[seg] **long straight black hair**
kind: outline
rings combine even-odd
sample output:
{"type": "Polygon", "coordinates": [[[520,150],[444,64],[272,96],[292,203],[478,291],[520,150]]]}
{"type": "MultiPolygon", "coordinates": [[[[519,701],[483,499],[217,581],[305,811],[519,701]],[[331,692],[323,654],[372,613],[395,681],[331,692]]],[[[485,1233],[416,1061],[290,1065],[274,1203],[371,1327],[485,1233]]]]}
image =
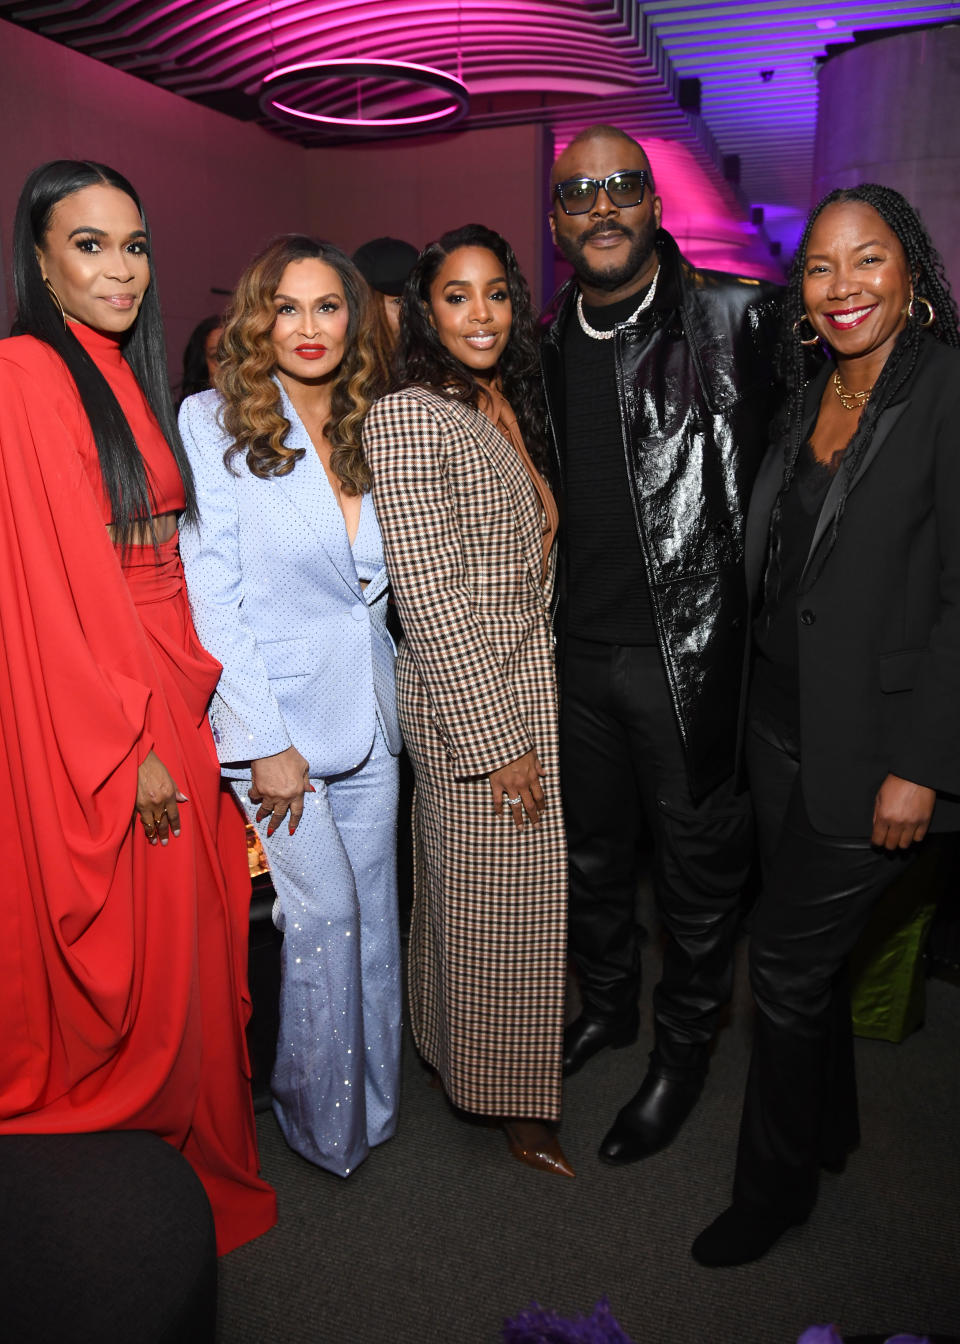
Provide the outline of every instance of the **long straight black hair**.
{"type": "Polygon", "coordinates": [[[89,186],[106,185],[122,191],[134,202],[146,233],[150,280],[135,322],[123,339],[123,352],[138,381],[172,451],[184,485],[187,519],[196,519],[196,500],[193,475],[179,435],[167,376],[165,346],[155,274],[151,255],[149,226],[139,198],[129,181],[114,169],[92,161],[58,160],[43,164],[29,175],[18,202],[14,230],[14,277],[18,311],[14,329],[19,334],[28,334],[50,345],[63,360],[74,381],[92,429],[116,538],[122,546],[130,543],[136,523],[151,522],[152,510],[146,469],[132,431],[117,400],[92,358],[73,334],[46,287],[37,254],[49,230],[52,211],[61,200],[89,186]]]}

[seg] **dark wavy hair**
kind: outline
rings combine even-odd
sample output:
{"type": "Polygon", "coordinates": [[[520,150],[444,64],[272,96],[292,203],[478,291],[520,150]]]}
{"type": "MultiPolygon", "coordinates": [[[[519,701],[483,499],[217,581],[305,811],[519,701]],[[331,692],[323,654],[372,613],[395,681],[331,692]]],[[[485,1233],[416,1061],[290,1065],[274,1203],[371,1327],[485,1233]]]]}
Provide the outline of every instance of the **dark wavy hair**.
{"type": "Polygon", "coordinates": [[[223,326],[223,318],[218,315],[212,315],[203,319],[193,330],[184,349],[183,358],[183,371],[178,400],[178,408],[187,397],[208,389],[211,385],[206,356],[206,342],[211,332],[223,326]]]}
{"type": "Polygon", "coordinates": [[[234,471],[237,455],[244,455],[250,472],[261,478],[287,475],[304,455],[304,450],[288,448],[284,440],[291,426],[282,413],[280,392],[272,376],[277,366],[271,335],[276,319],[274,296],[288,264],[312,258],[332,267],[342,282],[348,310],[345,351],[332,389],[329,420],[323,429],[332,446],[331,467],[350,496],[370,490],[370,475],[361,444],[361,425],[370,405],[385,389],[387,376],[375,338],[373,299],[365,280],[347,256],[331,243],[295,234],[277,237],[246,267],[227,308],[221,346],[223,356],[214,383],[222,398],[221,419],[233,442],[224,455],[225,465],[234,471]]]}
{"type": "Polygon", "coordinates": [[[16,211],[13,247],[14,279],[18,311],[14,327],[16,334],[28,334],[52,347],[63,360],[75,384],[93,433],[116,539],[123,547],[131,543],[137,524],[152,523],[152,506],[146,470],[139,448],[118,401],[90,355],[73,334],[44,283],[37,252],[46,238],[55,206],[65,198],[90,186],[107,185],[125,193],[135,204],[146,233],[150,281],[133,326],[121,338],[124,357],[135,374],[175,458],[184,485],[187,520],[196,519],[196,501],[192,471],[179,435],[168,379],[165,343],[147,219],[138,195],[127,179],[111,167],[92,161],[58,160],[42,164],[27,177],[16,211]]]}
{"type": "MultiPolygon", "coordinates": [[[[808,217],[792,265],[783,303],[781,328],[775,361],[786,389],[786,398],[774,432],[787,439],[783,482],[771,517],[772,562],[768,569],[779,577],[779,531],[783,496],[793,480],[803,438],[805,386],[828,358],[822,346],[805,347],[799,342],[804,330],[798,325],[804,318],[803,285],[808,243],[813,226],[824,209],[836,203],[857,202],[873,207],[896,236],[903,248],[917,299],[926,299],[932,307],[935,319],[927,330],[936,339],[949,346],[960,348],[957,308],[946,277],[943,263],[916,209],[895,189],[867,182],[857,187],[833,190],[818,203],[808,217]]],[[[837,538],[846,503],[850,483],[872,439],[879,417],[891,404],[914,373],[925,333],[920,323],[928,317],[921,304],[918,312],[908,319],[886,361],[841,459],[841,495],[830,535],[811,574],[804,580],[803,591],[808,590],[817,580],[837,538]]]]}
{"type": "Polygon", "coordinates": [[[422,251],[407,280],[403,296],[401,336],[397,357],[397,386],[424,386],[472,406],[478,406],[481,386],[471,370],[454,357],[442,343],[430,319],[430,289],[445,259],[460,248],[477,247],[491,251],[503,267],[512,307],[512,323],[510,335],[497,369],[503,393],[515,414],[528,451],[539,470],[546,471],[546,418],[542,390],[534,317],[529,290],[511,247],[501,235],[480,224],[469,224],[445,233],[422,251]]]}

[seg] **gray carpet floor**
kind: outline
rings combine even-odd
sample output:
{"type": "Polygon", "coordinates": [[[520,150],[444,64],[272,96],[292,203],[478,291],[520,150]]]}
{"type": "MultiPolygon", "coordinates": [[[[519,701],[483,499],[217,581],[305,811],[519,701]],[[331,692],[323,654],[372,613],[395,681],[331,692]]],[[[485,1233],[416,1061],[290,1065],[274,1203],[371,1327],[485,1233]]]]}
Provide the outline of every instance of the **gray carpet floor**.
{"type": "MultiPolygon", "coordinates": [[[[221,1261],[219,1337],[226,1344],[496,1344],[502,1320],[536,1301],[564,1314],[587,1313],[603,1294],[635,1344],[792,1344],[806,1325],[833,1321],[847,1336],[902,1330],[960,1335],[960,988],[941,980],[928,981],[926,1025],[901,1045],[858,1041],[863,1144],[842,1176],[824,1178],[817,1208],[806,1227],[790,1231],[762,1262],[732,1270],[705,1270],[690,1259],[689,1242],[728,1201],[750,1029],[750,1007],[740,944],[736,999],[718,1042],[702,1103],[672,1147],[646,1162],[618,1170],[600,1165],[594,1150],[616,1111],[638,1085],[651,1044],[648,989],[640,1042],[627,1050],[605,1052],[567,1083],[561,1139],[577,1175],[573,1181],[527,1169],[509,1156],[502,1132],[455,1118],[407,1045],[400,1131],[345,1182],[314,1168],[288,1151],[269,1112],[258,1117],[263,1170],[279,1192],[280,1223],[273,1231],[221,1261]]],[[[658,954],[648,943],[643,955],[649,986],[657,970],[658,954]]]]}

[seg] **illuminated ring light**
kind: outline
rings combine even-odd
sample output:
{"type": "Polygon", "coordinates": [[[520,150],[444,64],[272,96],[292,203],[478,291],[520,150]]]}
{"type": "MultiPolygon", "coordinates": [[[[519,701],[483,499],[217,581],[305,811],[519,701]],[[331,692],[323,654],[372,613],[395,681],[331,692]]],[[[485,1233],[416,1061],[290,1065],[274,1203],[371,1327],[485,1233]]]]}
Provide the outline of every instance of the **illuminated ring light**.
{"type": "Polygon", "coordinates": [[[272,72],[261,83],[260,108],[267,115],[286,121],[304,129],[304,123],[355,134],[366,132],[380,134],[417,128],[440,129],[459,121],[469,109],[469,95],[466,86],[458,79],[438,69],[402,61],[353,59],[309,61],[287,66],[272,72]],[[313,76],[315,81],[350,78],[373,78],[393,82],[405,82],[415,88],[447,94],[452,102],[433,111],[411,115],[353,118],[320,114],[298,109],[281,100],[284,94],[303,84],[305,76],[313,76]]]}

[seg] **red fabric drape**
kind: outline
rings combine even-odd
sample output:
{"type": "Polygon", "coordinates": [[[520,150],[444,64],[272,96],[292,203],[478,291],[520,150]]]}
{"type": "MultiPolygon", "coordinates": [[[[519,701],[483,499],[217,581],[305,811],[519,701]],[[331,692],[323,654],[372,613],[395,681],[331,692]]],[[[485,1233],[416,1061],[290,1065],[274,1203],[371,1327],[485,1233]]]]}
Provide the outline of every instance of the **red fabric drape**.
{"type": "MultiPolygon", "coordinates": [[[[250,892],[242,822],[230,798],[220,792],[219,771],[204,710],[220,668],[198,645],[190,618],[175,541],[159,549],[135,547],[121,563],[106,533],[95,446],[72,380],[55,352],[30,337],[0,341],[0,623],[5,655],[0,676],[0,798],[6,799],[0,880],[6,917],[0,955],[0,1132],[54,1132],[128,1128],[151,1129],[181,1149],[194,1165],[212,1201],[221,1253],[261,1233],[275,1221],[274,1193],[259,1179],[243,1034],[246,1015],[246,932],[250,892]],[[138,765],[152,746],[190,801],[181,805],[182,833],[166,847],[151,847],[133,815],[138,765]]],[[[169,482],[173,459],[116,342],[76,328],[121,402],[154,480],[169,482]]]]}

